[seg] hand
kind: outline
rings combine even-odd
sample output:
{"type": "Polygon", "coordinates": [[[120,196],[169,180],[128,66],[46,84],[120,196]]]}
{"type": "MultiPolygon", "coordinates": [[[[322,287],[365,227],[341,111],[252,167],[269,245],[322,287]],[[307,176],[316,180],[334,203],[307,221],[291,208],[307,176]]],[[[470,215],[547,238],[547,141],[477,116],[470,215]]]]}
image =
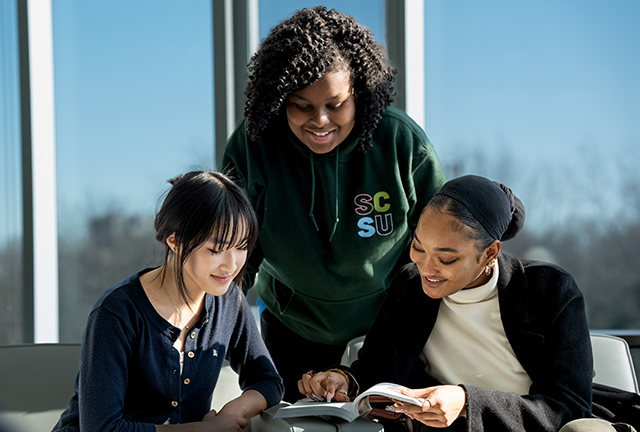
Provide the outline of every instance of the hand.
{"type": "Polygon", "coordinates": [[[159,432],[167,430],[172,430],[184,432],[242,432],[248,425],[249,421],[245,418],[231,415],[218,414],[215,410],[211,410],[204,417],[202,421],[198,422],[194,422],[175,425],[156,425],[155,429],[159,432]]]}
{"type": "Polygon", "coordinates": [[[413,389],[401,390],[404,395],[420,398],[426,398],[422,406],[418,406],[408,403],[396,402],[398,412],[402,412],[408,416],[430,427],[442,428],[450,426],[458,417],[466,417],[466,394],[463,388],[459,386],[447,385],[431,387],[422,389],[413,389]]]}
{"type": "Polygon", "coordinates": [[[253,389],[249,389],[241,394],[240,396],[226,403],[217,414],[219,416],[223,416],[242,417],[248,419],[258,414],[268,407],[268,403],[264,396],[259,392],[253,389]]]}
{"type": "Polygon", "coordinates": [[[329,401],[333,401],[344,402],[349,401],[349,397],[347,396],[348,384],[345,378],[342,374],[335,372],[322,372],[315,374],[312,370],[302,375],[302,377],[298,382],[298,388],[301,393],[312,399],[320,401],[325,398],[329,401]]]}
{"type": "Polygon", "coordinates": [[[249,421],[243,417],[228,415],[218,414],[214,409],[205,415],[201,423],[205,427],[202,431],[207,431],[216,432],[220,431],[239,432],[244,430],[248,426],[249,421]]]}

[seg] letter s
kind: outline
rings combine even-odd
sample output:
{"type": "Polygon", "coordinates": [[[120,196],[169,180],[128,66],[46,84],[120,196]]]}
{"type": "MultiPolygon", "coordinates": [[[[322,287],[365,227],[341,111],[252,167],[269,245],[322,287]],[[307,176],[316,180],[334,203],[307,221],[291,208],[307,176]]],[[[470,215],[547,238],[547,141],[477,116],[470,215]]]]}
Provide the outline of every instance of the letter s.
{"type": "Polygon", "coordinates": [[[369,194],[360,194],[355,197],[354,202],[356,205],[355,213],[359,215],[364,216],[370,214],[374,210],[374,206],[371,202],[372,198],[369,194]]]}
{"type": "Polygon", "coordinates": [[[374,225],[374,220],[369,217],[362,217],[358,222],[358,227],[361,228],[361,231],[358,231],[358,235],[363,238],[367,238],[371,237],[376,233],[376,229],[374,225]]]}

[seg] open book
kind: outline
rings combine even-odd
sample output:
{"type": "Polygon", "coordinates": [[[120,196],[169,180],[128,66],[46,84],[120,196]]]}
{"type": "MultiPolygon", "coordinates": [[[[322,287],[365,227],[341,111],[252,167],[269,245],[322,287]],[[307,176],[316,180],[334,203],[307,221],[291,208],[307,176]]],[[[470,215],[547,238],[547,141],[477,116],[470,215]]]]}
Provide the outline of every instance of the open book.
{"type": "Polygon", "coordinates": [[[312,416],[330,416],[339,417],[350,422],[369,413],[372,408],[369,402],[369,396],[382,396],[421,406],[424,402],[424,398],[415,398],[407,396],[401,393],[401,389],[405,389],[406,387],[390,383],[380,383],[373,386],[366,391],[362,393],[351,402],[314,402],[309,399],[303,399],[291,405],[280,408],[273,418],[282,418],[312,416]]]}

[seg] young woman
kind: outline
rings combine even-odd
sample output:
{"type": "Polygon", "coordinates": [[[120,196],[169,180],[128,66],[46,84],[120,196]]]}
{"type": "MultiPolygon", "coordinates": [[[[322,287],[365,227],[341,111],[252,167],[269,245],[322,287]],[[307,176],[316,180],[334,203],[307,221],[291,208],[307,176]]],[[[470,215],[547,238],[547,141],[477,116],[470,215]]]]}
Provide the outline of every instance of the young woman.
{"type": "Polygon", "coordinates": [[[391,281],[398,269],[408,261],[409,246],[421,209],[446,179],[437,156],[424,131],[404,112],[391,106],[395,70],[387,63],[382,46],[375,41],[371,32],[350,16],[320,6],[298,11],[271,30],[250,62],[245,117],[229,140],[221,165],[224,169],[232,169],[247,192],[260,220],[259,244],[249,263],[249,280],[258,275],[254,286],[265,308],[261,316],[262,335],[286,386],[285,400],[298,399],[297,384],[301,365],[306,364],[318,369],[339,362],[348,340],[365,333],[373,321],[391,281]]]}
{"type": "Polygon", "coordinates": [[[258,231],[256,216],[243,191],[223,174],[210,171],[189,172],[175,179],[155,219],[156,238],[165,248],[163,266],[143,270],[105,292],[99,299],[90,314],[84,334],[80,368],[70,406],[62,415],[53,431],[159,431],[167,429],[186,431],[237,431],[245,428],[250,417],[281,400],[283,386],[260,336],[251,311],[239,287],[248,254],[255,243],[258,231]],[[228,403],[217,413],[211,410],[212,395],[225,357],[238,374],[243,394],[228,403]]]}
{"type": "Polygon", "coordinates": [[[378,382],[394,382],[411,388],[406,394],[426,398],[422,406],[399,404],[396,409],[412,419],[413,430],[449,429],[455,431],[499,431],[556,432],[569,421],[590,416],[593,361],[583,297],[571,275],[555,265],[515,258],[501,251],[502,242],[513,238],[524,225],[524,207],[508,188],[481,177],[470,175],[449,181],[436,194],[422,212],[412,243],[411,256],[413,263],[406,266],[396,278],[352,368],[340,367],[335,371],[305,374],[299,382],[299,390],[305,394],[346,400],[346,393],[355,391],[357,381],[363,390],[378,382]]]}

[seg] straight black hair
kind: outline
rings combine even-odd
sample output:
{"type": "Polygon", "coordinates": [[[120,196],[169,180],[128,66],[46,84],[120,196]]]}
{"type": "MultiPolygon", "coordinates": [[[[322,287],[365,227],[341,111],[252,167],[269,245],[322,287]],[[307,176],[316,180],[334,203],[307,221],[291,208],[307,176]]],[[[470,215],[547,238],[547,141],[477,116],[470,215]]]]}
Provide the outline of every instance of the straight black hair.
{"type": "MultiPolygon", "coordinates": [[[[175,279],[180,294],[186,304],[190,299],[189,293],[184,281],[184,265],[192,252],[211,239],[218,245],[226,249],[235,247],[247,250],[249,255],[256,242],[258,234],[258,224],[256,215],[243,189],[222,173],[209,170],[189,172],[169,181],[172,185],[155,218],[156,239],[165,245],[164,264],[161,276],[163,283],[166,273],[167,266],[173,260],[175,279]],[[180,246],[177,251],[172,251],[166,240],[175,233],[176,243],[180,246]],[[173,254],[175,259],[171,260],[173,254]]],[[[246,267],[246,263],[233,281],[240,288],[246,267]]]]}

